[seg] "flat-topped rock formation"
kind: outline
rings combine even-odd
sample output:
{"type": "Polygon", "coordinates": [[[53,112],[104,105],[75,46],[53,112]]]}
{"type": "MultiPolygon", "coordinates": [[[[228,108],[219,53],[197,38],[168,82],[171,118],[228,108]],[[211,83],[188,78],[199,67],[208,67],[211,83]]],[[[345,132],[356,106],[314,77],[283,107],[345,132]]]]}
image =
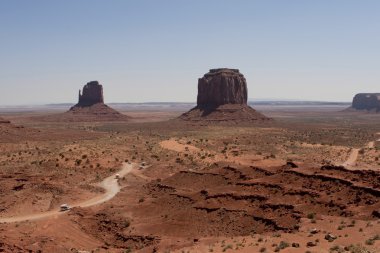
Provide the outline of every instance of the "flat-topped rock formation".
{"type": "Polygon", "coordinates": [[[268,118],[247,105],[247,84],[244,75],[240,73],[238,69],[218,68],[220,69],[212,69],[201,78],[198,81],[198,87],[197,106],[188,112],[180,116],[180,119],[187,121],[228,122],[252,122],[268,120],[268,118]]]}
{"type": "Polygon", "coordinates": [[[380,110],[380,93],[359,93],[354,96],[351,109],[356,110],[366,111],[379,112],[380,110]]]}
{"type": "Polygon", "coordinates": [[[247,86],[245,77],[236,69],[228,69],[224,68],[222,69],[211,69],[210,72],[205,74],[204,77],[198,80],[198,90],[197,103],[198,107],[216,107],[221,105],[230,104],[236,104],[247,105],[247,86]]]}

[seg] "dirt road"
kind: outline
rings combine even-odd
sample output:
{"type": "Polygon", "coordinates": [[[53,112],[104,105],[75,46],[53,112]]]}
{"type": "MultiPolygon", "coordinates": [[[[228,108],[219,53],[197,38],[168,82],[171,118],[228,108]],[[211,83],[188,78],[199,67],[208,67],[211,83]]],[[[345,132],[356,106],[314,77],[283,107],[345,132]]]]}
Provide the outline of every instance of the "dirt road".
{"type": "Polygon", "coordinates": [[[360,149],[356,148],[352,149],[350,154],[348,158],[342,165],[343,166],[347,168],[348,167],[354,166],[356,165],[356,161],[357,161],[360,149]]]}
{"type": "MultiPolygon", "coordinates": [[[[100,204],[105,202],[113,198],[121,189],[116,178],[115,177],[117,173],[122,177],[126,175],[132,171],[134,164],[124,163],[122,169],[118,172],[109,177],[105,178],[99,185],[101,187],[105,189],[105,193],[103,194],[83,202],[73,204],[71,207],[88,207],[100,204]]],[[[6,223],[19,222],[29,220],[35,220],[53,216],[58,215],[65,213],[66,212],[60,212],[60,210],[51,210],[53,211],[42,212],[44,213],[33,214],[20,216],[0,218],[0,223],[6,223]]]]}
{"type": "MultiPolygon", "coordinates": [[[[352,149],[350,154],[348,158],[348,159],[341,165],[347,168],[351,167],[356,166],[356,162],[358,158],[360,149],[356,148],[355,148],[353,149],[352,149]]],[[[374,148],[375,146],[375,141],[372,141],[367,143],[366,148],[374,148]]],[[[377,133],[378,136],[380,133],[377,133]]]]}

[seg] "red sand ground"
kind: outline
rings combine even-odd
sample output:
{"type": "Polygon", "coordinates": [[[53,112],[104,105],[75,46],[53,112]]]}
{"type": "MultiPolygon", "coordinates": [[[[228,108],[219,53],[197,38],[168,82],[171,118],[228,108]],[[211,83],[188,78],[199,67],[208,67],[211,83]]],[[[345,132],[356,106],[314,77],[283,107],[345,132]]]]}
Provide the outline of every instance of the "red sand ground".
{"type": "Polygon", "coordinates": [[[121,124],[110,123],[87,125],[73,124],[68,126],[60,123],[52,124],[25,121],[26,127],[2,126],[0,138],[0,184],[0,217],[4,217],[56,210],[60,204],[81,201],[103,194],[97,183],[116,172],[124,161],[133,161],[141,165],[120,180],[121,192],[108,202],[88,208],[75,208],[66,213],[40,220],[5,224],[0,224],[0,251],[7,252],[294,252],[380,252],[380,241],[376,236],[380,230],[380,173],[376,157],[380,157],[380,151],[368,143],[377,139],[378,122],[371,118],[367,125],[351,116],[343,116],[351,123],[341,125],[333,116],[308,112],[301,118],[298,113],[280,115],[293,116],[260,126],[220,126],[202,127],[170,122],[163,123],[121,124]],[[348,160],[355,154],[355,165],[348,169],[338,166],[348,160]]]}

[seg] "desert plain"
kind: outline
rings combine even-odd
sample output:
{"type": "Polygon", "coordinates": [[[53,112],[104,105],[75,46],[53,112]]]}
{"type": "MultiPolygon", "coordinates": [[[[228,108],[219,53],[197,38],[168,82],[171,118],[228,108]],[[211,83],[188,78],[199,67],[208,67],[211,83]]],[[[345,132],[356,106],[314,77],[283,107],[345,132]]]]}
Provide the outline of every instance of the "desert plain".
{"type": "Polygon", "coordinates": [[[258,105],[254,108],[273,120],[250,124],[203,124],[181,121],[177,117],[190,109],[189,105],[167,105],[151,106],[142,104],[131,107],[116,107],[121,113],[128,116],[128,120],[115,122],[76,122],[44,121],[44,117],[66,110],[49,106],[34,108],[1,108],[1,116],[12,123],[0,123],[0,252],[293,252],[307,253],[342,252],[380,252],[380,128],[380,114],[345,111],[346,105],[258,105]],[[60,213],[59,208],[64,203],[71,205],[71,210],[60,213]]]}

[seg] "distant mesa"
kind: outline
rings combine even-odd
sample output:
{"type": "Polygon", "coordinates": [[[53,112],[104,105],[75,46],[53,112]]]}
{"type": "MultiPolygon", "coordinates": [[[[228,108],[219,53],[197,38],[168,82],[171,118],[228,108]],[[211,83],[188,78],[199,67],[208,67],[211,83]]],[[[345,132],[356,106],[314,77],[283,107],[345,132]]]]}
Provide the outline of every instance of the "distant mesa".
{"type": "Polygon", "coordinates": [[[270,119],[268,118],[247,105],[247,84],[244,75],[240,73],[238,69],[219,68],[217,69],[212,69],[201,78],[198,79],[198,87],[197,106],[189,111],[180,116],[180,119],[187,121],[230,122],[254,122],[268,120],[270,119]]]}
{"type": "Polygon", "coordinates": [[[374,112],[380,112],[380,93],[359,93],[354,96],[352,104],[351,110],[363,111],[374,112]]]}

